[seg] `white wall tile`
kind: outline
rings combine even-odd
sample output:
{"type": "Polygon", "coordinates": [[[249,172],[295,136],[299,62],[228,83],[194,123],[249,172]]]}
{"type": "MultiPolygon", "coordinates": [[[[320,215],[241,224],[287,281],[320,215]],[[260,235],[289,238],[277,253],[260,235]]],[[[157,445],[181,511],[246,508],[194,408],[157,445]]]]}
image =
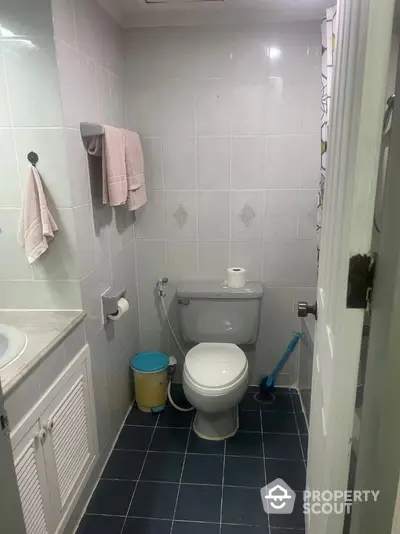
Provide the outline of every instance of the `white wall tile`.
{"type": "Polygon", "coordinates": [[[167,136],[163,140],[162,150],[163,154],[164,185],[166,190],[194,190],[197,188],[196,183],[195,153],[195,138],[167,136]]]}
{"type": "Polygon", "coordinates": [[[245,191],[241,192],[231,192],[231,237],[235,240],[261,240],[263,236],[263,231],[265,208],[265,192],[260,192],[245,191]]]}
{"type": "Polygon", "coordinates": [[[104,450],[105,446],[109,439],[113,439],[115,437],[111,431],[110,415],[108,407],[108,402],[107,389],[105,385],[100,391],[95,399],[95,405],[97,425],[97,431],[99,450],[100,452],[104,450]]]}
{"type": "Polygon", "coordinates": [[[158,189],[162,189],[163,185],[162,152],[162,142],[161,138],[145,138],[141,139],[144,158],[144,166],[146,185],[147,190],[158,189]]]}
{"type": "Polygon", "coordinates": [[[63,42],[57,41],[56,48],[60,86],[63,113],[65,126],[76,129],[79,128],[80,116],[80,109],[76,104],[80,97],[80,79],[78,53],[76,50],[63,42]]]}
{"type": "Polygon", "coordinates": [[[80,108],[80,117],[82,122],[93,122],[100,121],[100,117],[98,110],[96,88],[96,68],[94,62],[80,51],[79,56],[80,89],[80,97],[77,104],[80,108]]]}
{"type": "Polygon", "coordinates": [[[161,277],[165,276],[167,269],[165,253],[165,241],[143,240],[137,240],[136,245],[138,268],[139,285],[143,284],[156,285],[157,280],[161,277]]]}
{"type": "Polygon", "coordinates": [[[249,84],[237,85],[232,88],[231,95],[231,114],[232,134],[237,135],[254,135],[267,133],[267,119],[266,114],[267,94],[267,90],[264,84],[259,83],[253,85],[249,84]]]}
{"type": "Polygon", "coordinates": [[[273,242],[269,241],[264,243],[263,266],[263,281],[267,286],[278,287],[292,287],[295,285],[296,265],[295,267],[296,245],[297,242],[288,241],[273,242]]]}
{"type": "Polygon", "coordinates": [[[316,239],[317,206],[317,191],[310,191],[299,191],[297,200],[298,204],[298,212],[299,216],[298,225],[298,239],[316,239]]]}
{"type": "Polygon", "coordinates": [[[205,27],[196,33],[192,31],[192,47],[194,58],[195,77],[202,80],[213,78],[229,79],[231,75],[232,55],[232,31],[228,29],[226,30],[220,27],[217,32],[211,29],[205,27]]]}
{"type": "Polygon", "coordinates": [[[8,130],[0,130],[0,160],[2,163],[2,177],[0,201],[0,207],[20,207],[22,198],[21,195],[21,187],[17,164],[12,129],[8,130]]]}
{"type": "Polygon", "coordinates": [[[200,82],[196,87],[196,121],[197,135],[202,136],[222,136],[230,134],[230,93],[228,84],[220,80],[207,79],[200,82]]]}
{"type": "Polygon", "coordinates": [[[73,209],[75,227],[76,237],[76,251],[78,256],[79,272],[80,278],[82,278],[92,271],[95,267],[94,241],[92,212],[90,204],[85,204],[73,209]]]}
{"type": "Polygon", "coordinates": [[[300,136],[269,136],[267,140],[267,188],[272,189],[298,189],[300,185],[301,167],[301,161],[302,139],[300,136]]]}
{"type": "Polygon", "coordinates": [[[160,191],[148,191],[147,196],[148,202],[136,212],[136,223],[135,225],[136,237],[141,238],[151,238],[162,239],[165,235],[165,223],[164,202],[163,193],[160,191]]]}
{"type": "Polygon", "coordinates": [[[113,122],[111,90],[111,85],[110,72],[104,68],[96,64],[96,79],[97,101],[98,107],[99,121],[103,124],[109,124],[113,122]]]}
{"type": "Polygon", "coordinates": [[[320,170],[321,159],[320,150],[320,135],[305,135],[301,137],[301,148],[302,160],[301,171],[301,187],[307,189],[317,189],[319,185],[321,171],[320,170]]]}
{"type": "Polygon", "coordinates": [[[200,190],[228,190],[230,185],[230,142],[229,138],[199,138],[197,144],[197,160],[198,186],[200,190]]]}
{"type": "Polygon", "coordinates": [[[73,4],[73,0],[51,0],[52,13],[53,17],[54,33],[55,38],[64,42],[77,49],[75,25],[74,17],[73,4]]]}
{"type": "Polygon", "coordinates": [[[298,134],[302,133],[303,104],[303,89],[304,85],[298,82],[294,83],[290,77],[270,77],[268,80],[268,94],[267,98],[265,123],[266,127],[266,133],[273,134],[298,134]]]}
{"type": "Polygon", "coordinates": [[[199,240],[220,240],[229,239],[230,235],[229,228],[229,192],[209,192],[201,191],[199,194],[199,240]]]}
{"type": "Polygon", "coordinates": [[[3,61],[2,44],[0,40],[0,127],[5,127],[10,126],[10,118],[8,101],[8,97],[6,89],[6,83],[4,66],[3,61]]]}
{"type": "Polygon", "coordinates": [[[168,277],[171,282],[178,282],[184,280],[191,280],[197,278],[197,242],[171,241],[167,241],[167,269],[168,277]]]}
{"type": "Polygon", "coordinates": [[[262,136],[253,137],[249,136],[247,137],[236,137],[232,139],[231,156],[231,187],[234,189],[246,190],[251,189],[264,189],[266,185],[266,138],[262,136]]]}
{"type": "Polygon", "coordinates": [[[164,322],[164,320],[160,303],[160,299],[154,286],[150,286],[140,285],[139,288],[140,314],[140,327],[146,330],[161,330],[164,322]]]}
{"type": "Polygon", "coordinates": [[[18,236],[20,213],[20,209],[0,209],[0,246],[3,259],[0,263],[0,279],[4,280],[11,279],[15,280],[22,279],[32,279],[32,270],[28,262],[24,249],[19,245],[18,236]]]}
{"type": "Polygon", "coordinates": [[[302,240],[295,243],[295,257],[294,261],[295,265],[295,285],[298,287],[315,287],[317,282],[317,270],[316,259],[317,255],[316,244],[316,239],[311,239],[309,240],[302,240]]]}
{"type": "Polygon", "coordinates": [[[194,135],[194,91],[191,83],[183,80],[166,80],[159,86],[159,100],[161,115],[161,123],[162,133],[166,135],[172,135],[184,137],[190,137],[194,135]]]}
{"type": "Polygon", "coordinates": [[[198,235],[198,217],[197,192],[165,192],[165,199],[166,223],[166,235],[167,239],[180,240],[197,239],[198,235]]]}
{"type": "Polygon", "coordinates": [[[298,191],[294,190],[285,191],[281,190],[266,191],[266,210],[264,224],[264,239],[278,241],[282,239],[296,239],[298,234],[298,218],[299,208],[298,191]]]}
{"type": "Polygon", "coordinates": [[[233,241],[231,244],[231,256],[230,265],[244,268],[247,270],[246,275],[247,280],[256,281],[260,281],[262,278],[262,269],[263,245],[261,242],[239,241],[233,241]]]}
{"type": "Polygon", "coordinates": [[[7,79],[9,100],[10,102],[13,125],[19,127],[29,127],[62,126],[62,111],[54,44],[51,35],[47,37],[27,37],[32,46],[23,39],[19,40],[13,39],[2,41],[4,63],[7,79]]]}
{"type": "Polygon", "coordinates": [[[77,310],[82,309],[82,301],[79,281],[66,281],[52,280],[50,284],[47,280],[24,281],[26,280],[5,280],[0,282],[0,308],[21,309],[31,308],[33,306],[38,309],[66,310],[77,310]]]}
{"type": "Polygon", "coordinates": [[[111,103],[112,107],[111,114],[111,124],[117,127],[125,127],[126,123],[126,107],[124,87],[122,78],[112,73],[110,75],[111,99],[111,103]]]}
{"type": "Polygon", "coordinates": [[[229,243],[226,241],[223,242],[219,241],[213,242],[199,242],[199,278],[207,280],[220,280],[222,281],[226,279],[226,271],[229,266],[229,243]]]}
{"type": "Polygon", "coordinates": [[[87,155],[81,139],[80,132],[72,129],[65,129],[64,132],[68,166],[68,174],[70,181],[72,205],[74,206],[78,206],[89,203],[91,200],[91,193],[90,189],[88,168],[87,155]]]}

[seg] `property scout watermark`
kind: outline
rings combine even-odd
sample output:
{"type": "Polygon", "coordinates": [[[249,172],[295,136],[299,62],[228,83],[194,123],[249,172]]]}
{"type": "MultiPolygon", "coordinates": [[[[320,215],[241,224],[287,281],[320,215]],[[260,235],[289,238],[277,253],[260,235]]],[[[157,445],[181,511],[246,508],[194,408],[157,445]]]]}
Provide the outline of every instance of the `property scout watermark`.
{"type": "MultiPolygon", "coordinates": [[[[318,515],[321,514],[325,515],[349,513],[354,502],[377,502],[378,498],[380,492],[371,490],[339,491],[341,490],[332,491],[328,490],[320,491],[315,490],[303,492],[303,513],[307,515],[312,514],[318,515]]],[[[291,514],[294,510],[296,499],[296,494],[284,480],[277,479],[261,489],[261,497],[264,511],[269,514],[291,514]]]]}

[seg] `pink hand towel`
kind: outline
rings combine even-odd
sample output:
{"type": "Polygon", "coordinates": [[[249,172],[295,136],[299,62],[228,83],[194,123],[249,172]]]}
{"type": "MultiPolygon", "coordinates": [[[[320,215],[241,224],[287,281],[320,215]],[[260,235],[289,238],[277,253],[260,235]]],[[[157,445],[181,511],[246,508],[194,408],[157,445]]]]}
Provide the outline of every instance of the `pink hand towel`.
{"type": "Polygon", "coordinates": [[[147,202],[147,198],[144,171],[144,161],[141,143],[139,135],[135,132],[127,130],[123,130],[125,141],[125,161],[128,187],[127,196],[127,207],[129,211],[137,210],[147,202]]]}
{"type": "Polygon", "coordinates": [[[28,261],[30,264],[37,260],[48,248],[48,241],[54,238],[54,233],[58,228],[48,208],[46,198],[43,189],[41,178],[37,169],[32,164],[29,168],[28,178],[25,189],[21,214],[19,234],[19,243],[25,250],[28,261]]]}
{"type": "Polygon", "coordinates": [[[104,136],[101,137],[97,136],[90,140],[88,147],[88,154],[96,156],[102,156],[102,191],[103,203],[113,206],[117,206],[125,203],[127,199],[127,179],[125,161],[125,136],[122,130],[120,129],[105,125],[104,128],[104,136]]]}

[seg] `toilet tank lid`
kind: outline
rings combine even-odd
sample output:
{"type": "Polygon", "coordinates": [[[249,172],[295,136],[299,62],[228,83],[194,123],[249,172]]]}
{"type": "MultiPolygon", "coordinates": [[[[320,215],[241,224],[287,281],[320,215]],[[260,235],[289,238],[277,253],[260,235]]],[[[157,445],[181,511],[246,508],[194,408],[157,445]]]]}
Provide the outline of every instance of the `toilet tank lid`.
{"type": "Polygon", "coordinates": [[[260,299],[263,295],[263,285],[259,282],[247,282],[243,288],[233,288],[225,287],[224,283],[220,281],[185,281],[178,284],[176,293],[179,298],[198,298],[221,299],[226,299],[230,298],[237,299],[260,299]]]}

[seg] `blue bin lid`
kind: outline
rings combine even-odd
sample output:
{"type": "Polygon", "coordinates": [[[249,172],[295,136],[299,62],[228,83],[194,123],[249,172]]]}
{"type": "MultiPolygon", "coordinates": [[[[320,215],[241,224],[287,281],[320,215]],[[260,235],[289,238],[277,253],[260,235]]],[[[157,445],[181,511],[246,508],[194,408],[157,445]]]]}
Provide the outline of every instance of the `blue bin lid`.
{"type": "Polygon", "coordinates": [[[169,359],[167,355],[162,353],[154,352],[144,352],[138,354],[132,358],[131,363],[132,369],[143,373],[149,373],[161,371],[167,368],[169,364],[169,359]]]}

